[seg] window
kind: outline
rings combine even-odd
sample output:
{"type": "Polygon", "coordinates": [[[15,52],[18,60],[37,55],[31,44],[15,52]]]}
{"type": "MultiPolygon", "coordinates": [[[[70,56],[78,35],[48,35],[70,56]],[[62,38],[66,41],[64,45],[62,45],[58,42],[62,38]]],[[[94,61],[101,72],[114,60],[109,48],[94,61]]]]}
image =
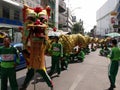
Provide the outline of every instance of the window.
{"type": "Polygon", "coordinates": [[[14,20],[19,20],[20,18],[20,12],[18,10],[14,10],[14,20]]]}
{"type": "Polygon", "coordinates": [[[3,6],[3,17],[5,18],[9,18],[10,16],[10,11],[9,7],[3,6]]]}

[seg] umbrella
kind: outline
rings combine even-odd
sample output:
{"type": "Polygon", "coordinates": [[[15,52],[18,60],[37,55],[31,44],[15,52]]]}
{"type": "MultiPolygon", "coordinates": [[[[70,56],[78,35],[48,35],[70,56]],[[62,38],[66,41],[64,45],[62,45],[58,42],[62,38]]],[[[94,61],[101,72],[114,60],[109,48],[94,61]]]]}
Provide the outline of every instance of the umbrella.
{"type": "Polygon", "coordinates": [[[107,36],[114,38],[115,37],[120,37],[120,34],[115,32],[113,33],[109,33],[104,35],[107,36]]]}
{"type": "Polygon", "coordinates": [[[68,33],[69,32],[64,32],[59,30],[55,31],[57,32],[51,31],[48,32],[48,36],[58,36],[59,38],[60,35],[64,35],[68,33]]]}
{"type": "Polygon", "coordinates": [[[59,33],[57,33],[53,31],[49,31],[48,34],[48,36],[59,36],[59,33]]]}

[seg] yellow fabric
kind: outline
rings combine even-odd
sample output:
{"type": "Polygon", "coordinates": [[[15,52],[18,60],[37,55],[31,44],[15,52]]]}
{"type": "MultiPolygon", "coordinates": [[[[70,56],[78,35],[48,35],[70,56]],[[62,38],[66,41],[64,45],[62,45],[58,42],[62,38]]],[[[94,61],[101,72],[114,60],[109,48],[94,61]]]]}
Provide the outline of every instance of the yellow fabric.
{"type": "Polygon", "coordinates": [[[30,61],[30,67],[37,69],[44,69],[45,67],[45,58],[44,54],[45,50],[45,45],[43,41],[31,41],[31,48],[30,61]]]}

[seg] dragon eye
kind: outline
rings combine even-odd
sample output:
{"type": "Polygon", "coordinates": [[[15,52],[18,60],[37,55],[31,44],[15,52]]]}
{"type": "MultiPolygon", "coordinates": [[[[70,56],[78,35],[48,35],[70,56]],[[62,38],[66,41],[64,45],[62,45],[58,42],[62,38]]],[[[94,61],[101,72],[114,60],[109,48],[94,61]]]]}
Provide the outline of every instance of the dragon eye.
{"type": "Polygon", "coordinates": [[[35,22],[35,17],[28,17],[27,19],[31,21],[35,22]]]}
{"type": "Polygon", "coordinates": [[[45,19],[43,17],[39,17],[39,18],[41,22],[45,19]]]}
{"type": "Polygon", "coordinates": [[[37,15],[33,10],[30,10],[28,14],[27,15],[27,19],[33,21],[35,21],[35,19],[37,15]]]}

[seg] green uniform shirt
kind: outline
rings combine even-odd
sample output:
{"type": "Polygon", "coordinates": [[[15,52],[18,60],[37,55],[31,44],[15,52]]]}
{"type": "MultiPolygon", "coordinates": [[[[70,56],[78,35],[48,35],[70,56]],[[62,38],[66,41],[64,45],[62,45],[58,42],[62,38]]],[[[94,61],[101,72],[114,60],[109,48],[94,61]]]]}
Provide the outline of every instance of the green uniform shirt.
{"type": "Polygon", "coordinates": [[[3,47],[0,48],[1,64],[1,67],[6,68],[13,68],[15,64],[15,63],[19,63],[19,60],[20,59],[17,59],[18,57],[17,52],[17,50],[13,47],[11,47],[7,48],[3,46],[3,47]],[[18,60],[18,61],[15,61],[16,58],[17,60],[18,60]],[[17,56],[17,58],[16,57],[17,56]]]}
{"type": "Polygon", "coordinates": [[[61,43],[53,43],[52,46],[51,51],[53,56],[58,56],[63,57],[63,47],[61,43]]]}
{"type": "Polygon", "coordinates": [[[84,60],[85,56],[85,53],[82,51],[80,51],[78,55],[78,57],[83,58],[84,60]]]}
{"type": "Polygon", "coordinates": [[[110,59],[113,61],[120,61],[120,48],[117,47],[113,47],[111,50],[110,59]]]}

